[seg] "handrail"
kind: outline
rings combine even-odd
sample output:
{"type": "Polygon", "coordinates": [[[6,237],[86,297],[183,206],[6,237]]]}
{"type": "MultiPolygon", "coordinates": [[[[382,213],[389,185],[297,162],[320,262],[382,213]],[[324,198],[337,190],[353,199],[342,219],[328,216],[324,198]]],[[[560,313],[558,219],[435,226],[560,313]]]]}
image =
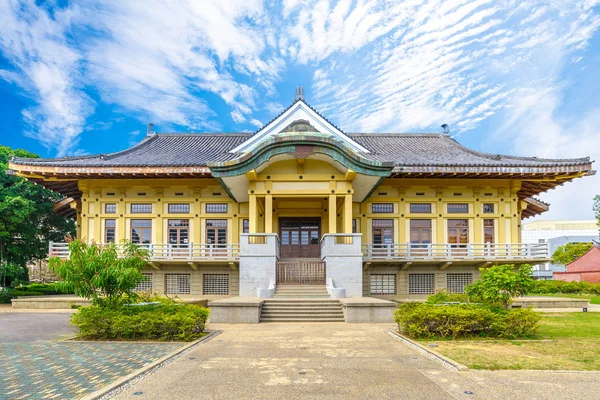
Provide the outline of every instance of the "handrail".
{"type": "MultiPolygon", "coordinates": [[[[180,260],[184,261],[191,260],[238,260],[240,247],[239,244],[198,244],[191,243],[187,244],[139,244],[140,248],[148,250],[149,254],[149,261],[168,260],[180,260]]],[[[61,243],[49,242],[49,257],[53,257],[68,258],[70,254],[68,247],[68,243],[61,243]]],[[[116,244],[119,251],[122,249],[122,245],[116,244]]]]}
{"type": "Polygon", "coordinates": [[[428,260],[495,259],[512,259],[516,260],[537,259],[549,259],[548,245],[544,243],[535,244],[513,243],[480,243],[458,244],[443,243],[423,244],[404,243],[400,244],[362,244],[363,258],[370,260],[384,259],[419,260],[428,260]]]}

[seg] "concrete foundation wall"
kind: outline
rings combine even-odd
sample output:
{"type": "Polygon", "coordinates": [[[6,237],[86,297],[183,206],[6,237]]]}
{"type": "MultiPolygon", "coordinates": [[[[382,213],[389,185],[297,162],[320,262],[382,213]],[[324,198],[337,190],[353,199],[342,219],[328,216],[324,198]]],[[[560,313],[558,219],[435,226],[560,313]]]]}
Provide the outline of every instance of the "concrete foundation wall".
{"type": "Polygon", "coordinates": [[[239,271],[232,269],[229,265],[196,264],[199,270],[195,270],[186,264],[176,264],[172,265],[162,265],[160,271],[150,267],[143,270],[142,273],[152,273],[152,293],[164,294],[165,290],[165,274],[170,273],[185,273],[191,275],[191,292],[189,295],[183,294],[177,294],[176,296],[184,298],[191,296],[201,296],[208,299],[216,299],[226,297],[239,295],[239,271]],[[204,293],[203,286],[203,278],[204,274],[227,274],[229,277],[229,295],[222,296],[204,293]]]}

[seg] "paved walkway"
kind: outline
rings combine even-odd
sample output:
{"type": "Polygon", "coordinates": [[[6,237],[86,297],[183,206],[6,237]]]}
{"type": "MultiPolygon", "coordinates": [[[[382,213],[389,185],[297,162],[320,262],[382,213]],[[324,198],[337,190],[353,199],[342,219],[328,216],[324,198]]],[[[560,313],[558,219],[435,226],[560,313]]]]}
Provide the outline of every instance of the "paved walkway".
{"type": "Polygon", "coordinates": [[[66,399],[77,398],[101,388],[121,377],[126,375],[156,360],[181,347],[183,343],[126,343],[104,342],[61,342],[55,340],[72,334],[73,330],[69,326],[69,314],[48,314],[18,313],[20,314],[0,314],[0,399],[36,399],[49,398],[66,399]]]}
{"type": "Polygon", "coordinates": [[[199,398],[222,399],[416,399],[600,399],[600,373],[564,373],[545,371],[468,371],[459,373],[448,369],[424,356],[384,333],[384,329],[394,327],[390,324],[295,323],[268,323],[253,325],[212,325],[211,329],[224,329],[223,333],[174,362],[148,376],[117,395],[117,399],[195,399],[199,398]]]}

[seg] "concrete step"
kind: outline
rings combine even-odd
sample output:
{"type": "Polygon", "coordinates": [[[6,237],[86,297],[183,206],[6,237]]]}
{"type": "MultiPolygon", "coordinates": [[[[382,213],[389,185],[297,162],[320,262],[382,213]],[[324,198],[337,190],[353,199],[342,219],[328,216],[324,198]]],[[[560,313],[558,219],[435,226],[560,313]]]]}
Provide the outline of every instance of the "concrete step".
{"type": "Polygon", "coordinates": [[[265,299],[263,304],[295,304],[304,303],[325,304],[327,303],[332,304],[339,304],[339,300],[335,299],[326,298],[320,299],[321,298],[314,299],[296,298],[294,299],[265,299]]]}
{"type": "Polygon", "coordinates": [[[330,319],[344,319],[344,316],[339,314],[325,314],[313,315],[297,314],[299,315],[291,314],[272,314],[268,315],[261,316],[261,321],[264,319],[294,318],[305,319],[317,320],[330,319]]]}
{"type": "Polygon", "coordinates": [[[305,318],[292,317],[288,318],[279,317],[275,318],[261,318],[261,322],[344,322],[344,317],[336,318],[325,318],[321,319],[305,318]]]}
{"type": "Polygon", "coordinates": [[[337,305],[327,305],[305,306],[287,306],[267,305],[263,305],[263,310],[287,310],[291,309],[298,310],[335,310],[342,309],[337,305]]]}
{"type": "Polygon", "coordinates": [[[341,309],[336,310],[334,309],[312,310],[299,310],[295,309],[281,310],[264,310],[263,308],[262,315],[270,314],[268,315],[277,314],[309,314],[307,315],[316,314],[314,315],[321,314],[343,314],[341,309]]]}

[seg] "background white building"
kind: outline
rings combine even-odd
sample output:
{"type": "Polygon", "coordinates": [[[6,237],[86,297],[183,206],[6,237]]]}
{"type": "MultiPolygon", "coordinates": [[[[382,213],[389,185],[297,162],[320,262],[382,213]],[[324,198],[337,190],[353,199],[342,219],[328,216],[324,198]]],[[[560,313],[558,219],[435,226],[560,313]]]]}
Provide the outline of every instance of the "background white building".
{"type": "MultiPolygon", "coordinates": [[[[549,247],[549,253],[551,256],[558,247],[567,243],[588,242],[599,239],[599,232],[596,220],[548,220],[546,221],[536,221],[524,224],[522,230],[522,243],[548,243],[549,247]]],[[[552,279],[552,274],[555,270],[560,272],[565,271],[564,266],[558,265],[551,263],[547,263],[534,266],[533,276],[537,279],[552,279]]]]}

